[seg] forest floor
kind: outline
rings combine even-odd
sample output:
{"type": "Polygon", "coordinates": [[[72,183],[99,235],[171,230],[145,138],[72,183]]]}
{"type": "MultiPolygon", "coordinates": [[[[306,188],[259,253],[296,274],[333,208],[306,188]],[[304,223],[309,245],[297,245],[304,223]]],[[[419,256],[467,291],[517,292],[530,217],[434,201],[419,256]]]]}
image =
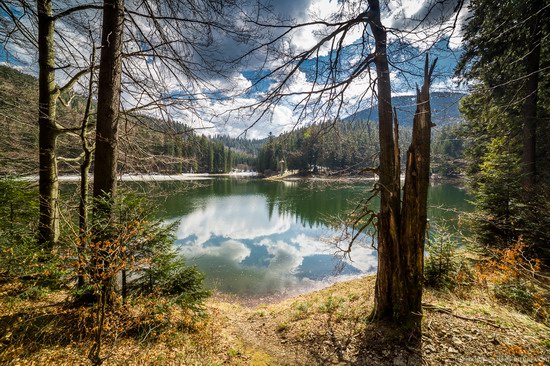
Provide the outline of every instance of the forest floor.
{"type": "MultiPolygon", "coordinates": [[[[421,339],[400,328],[386,324],[371,323],[366,320],[373,305],[374,276],[334,284],[326,289],[267,304],[252,305],[215,295],[209,300],[207,306],[208,318],[192,327],[185,326],[185,318],[175,310],[156,314],[154,321],[135,322],[145,313],[149,314],[155,304],[136,304],[117,316],[125,321],[109,324],[102,354],[108,356],[103,365],[400,365],[550,365],[550,328],[498,302],[488,290],[467,288],[450,293],[426,290],[424,296],[425,303],[421,339]]],[[[14,283],[0,287],[0,364],[15,365],[86,365],[91,342],[84,318],[87,311],[67,305],[67,292],[59,291],[43,295],[40,299],[21,299],[10,296],[14,283]]]]}

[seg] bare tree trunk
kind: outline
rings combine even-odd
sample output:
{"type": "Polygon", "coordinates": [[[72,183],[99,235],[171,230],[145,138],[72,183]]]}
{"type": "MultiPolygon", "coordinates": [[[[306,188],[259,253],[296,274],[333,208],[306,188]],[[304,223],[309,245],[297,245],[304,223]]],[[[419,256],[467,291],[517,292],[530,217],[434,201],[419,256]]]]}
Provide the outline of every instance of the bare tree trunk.
{"type": "Polygon", "coordinates": [[[523,127],[523,143],[522,166],[522,183],[524,190],[529,191],[534,188],[536,181],[536,140],[537,118],[538,90],[540,67],[540,59],[542,35],[541,25],[542,17],[541,13],[543,5],[541,0],[535,0],[532,2],[534,18],[530,23],[529,27],[529,31],[531,38],[531,44],[526,59],[526,70],[527,80],[525,90],[525,99],[522,107],[523,127]]]}
{"type": "Polygon", "coordinates": [[[428,57],[426,57],[424,84],[417,97],[417,110],[414,117],[413,139],[407,155],[406,178],[404,187],[403,204],[400,200],[400,157],[398,143],[399,134],[397,118],[392,111],[390,75],[386,50],[387,42],[386,31],[380,21],[379,0],[369,0],[369,11],[367,18],[376,42],[375,59],[377,74],[377,82],[379,125],[380,159],[379,171],[380,211],[378,215],[378,265],[375,295],[375,305],[372,316],[377,320],[387,319],[401,323],[412,328],[420,329],[421,306],[423,275],[423,257],[425,234],[427,219],[427,195],[429,184],[430,139],[432,126],[429,98],[429,85],[435,62],[428,69],[428,57]]]}
{"type": "Polygon", "coordinates": [[[97,121],[94,175],[94,186],[93,193],[95,199],[101,197],[111,200],[116,192],[118,125],[120,102],[122,63],[122,44],[124,17],[124,0],[104,0],[101,54],[98,87],[97,121]]]}
{"type": "Polygon", "coordinates": [[[376,59],[379,126],[380,158],[379,169],[379,183],[381,201],[378,219],[378,267],[375,294],[375,308],[373,314],[375,319],[393,318],[394,310],[395,283],[399,281],[400,273],[397,260],[399,256],[399,228],[400,206],[400,170],[399,161],[395,159],[400,155],[395,153],[398,146],[394,135],[390,76],[386,50],[387,43],[386,32],[380,21],[380,9],[378,0],[369,0],[369,16],[372,32],[376,41],[376,59]]]}
{"type": "MultiPolygon", "coordinates": [[[[88,141],[88,129],[92,103],[93,83],[93,65],[95,61],[95,47],[91,57],[91,68],[88,89],[88,96],[81,128],[80,135],[83,152],[83,158],[80,165],[80,189],[79,212],[79,228],[80,244],[79,251],[82,251],[87,244],[88,220],[88,209],[89,179],[89,172],[92,160],[92,148],[88,141]]],[[[85,282],[83,275],[79,275],[77,286],[80,288],[84,286],[85,282]]]]}
{"type": "Polygon", "coordinates": [[[407,152],[407,160],[402,207],[401,232],[400,236],[402,252],[400,268],[404,271],[402,281],[399,285],[407,295],[400,306],[402,311],[401,317],[406,319],[408,323],[414,326],[420,326],[422,307],[423,274],[424,266],[424,246],[427,223],[427,203],[430,169],[430,151],[431,129],[432,125],[429,90],[431,76],[437,60],[433,62],[429,69],[428,64],[428,56],[426,56],[424,82],[421,90],[417,90],[417,108],[414,116],[412,136],[412,141],[407,152]]]}
{"type": "MultiPolygon", "coordinates": [[[[116,191],[118,128],[121,86],[122,64],[122,43],[124,19],[124,0],[104,0],[101,52],[98,85],[98,95],[97,112],[93,194],[94,200],[94,220],[99,219],[109,221],[112,217],[112,205],[116,191]]],[[[113,303],[114,278],[105,278],[107,303],[113,303]]],[[[109,239],[109,233],[101,232],[96,232],[94,237],[99,238],[103,237],[109,239]]]]}
{"type": "Polygon", "coordinates": [[[38,243],[50,248],[56,243],[59,237],[58,176],[56,154],[56,143],[58,132],[56,121],[56,103],[59,93],[55,80],[54,35],[54,21],[51,17],[52,13],[52,0],[38,0],[37,5],[38,15],[39,71],[39,187],[39,232],[38,243]]]}

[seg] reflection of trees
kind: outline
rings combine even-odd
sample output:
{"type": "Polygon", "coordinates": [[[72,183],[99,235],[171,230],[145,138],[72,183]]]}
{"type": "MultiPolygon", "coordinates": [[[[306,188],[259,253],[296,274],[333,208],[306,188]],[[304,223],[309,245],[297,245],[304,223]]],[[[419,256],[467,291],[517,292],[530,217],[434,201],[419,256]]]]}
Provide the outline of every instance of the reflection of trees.
{"type": "MultiPolygon", "coordinates": [[[[210,198],[219,197],[260,195],[266,199],[266,207],[270,220],[275,212],[279,215],[286,215],[295,216],[302,225],[311,227],[331,224],[335,216],[344,214],[355,206],[361,194],[370,188],[370,183],[355,183],[348,185],[340,183],[308,182],[274,182],[246,179],[229,179],[220,178],[212,180],[196,181],[173,181],[152,183],[148,182],[125,182],[124,185],[132,185],[134,189],[145,193],[150,197],[156,198],[166,217],[171,217],[185,215],[204,205],[210,198]]],[[[429,193],[429,220],[440,220],[451,221],[451,225],[456,224],[457,216],[457,211],[470,211],[472,206],[466,202],[468,198],[466,192],[457,187],[446,184],[431,186],[429,193]]],[[[246,199],[242,207],[237,209],[246,209],[246,199]]]]}
{"type": "Polygon", "coordinates": [[[292,215],[296,216],[300,223],[305,226],[313,227],[313,226],[330,224],[333,216],[346,213],[354,205],[353,201],[358,199],[363,190],[366,186],[362,184],[361,185],[347,186],[340,184],[333,184],[328,185],[324,183],[301,182],[294,185],[283,184],[284,182],[273,182],[265,187],[265,193],[270,213],[276,205],[279,215],[292,215]]]}
{"type": "Polygon", "coordinates": [[[354,206],[360,195],[368,186],[364,184],[345,185],[333,183],[329,184],[318,182],[273,182],[245,179],[215,179],[207,181],[200,181],[197,188],[192,185],[198,183],[182,182],[157,182],[151,189],[150,196],[158,196],[167,217],[187,214],[206,203],[208,199],[235,196],[262,195],[266,201],[266,207],[270,220],[275,212],[282,216],[290,215],[296,217],[302,225],[310,227],[329,224],[332,216],[342,214],[354,206]]]}
{"type": "Polygon", "coordinates": [[[428,218],[431,220],[443,221],[452,226],[456,226],[458,222],[458,216],[460,212],[470,212],[473,206],[468,202],[469,198],[466,191],[449,184],[441,184],[430,187],[428,201],[428,218]]]}

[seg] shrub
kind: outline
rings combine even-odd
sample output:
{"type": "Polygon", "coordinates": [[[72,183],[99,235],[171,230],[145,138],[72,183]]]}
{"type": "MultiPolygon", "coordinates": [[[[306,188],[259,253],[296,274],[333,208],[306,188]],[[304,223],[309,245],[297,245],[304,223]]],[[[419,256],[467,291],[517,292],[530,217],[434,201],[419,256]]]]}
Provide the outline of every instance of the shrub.
{"type": "Polygon", "coordinates": [[[161,220],[154,218],[154,208],[146,203],[142,198],[132,194],[125,194],[113,206],[114,217],[105,220],[95,218],[94,227],[77,245],[80,259],[76,264],[77,270],[97,292],[103,284],[113,279],[122,270],[122,289],[123,301],[129,296],[161,296],[201,317],[203,313],[203,302],[211,293],[202,287],[204,277],[196,267],[187,265],[184,258],[173,249],[173,225],[165,225],[161,220]]]}
{"type": "Polygon", "coordinates": [[[436,288],[440,288],[453,289],[457,283],[457,277],[459,266],[459,262],[456,253],[456,249],[458,245],[458,240],[449,231],[447,227],[443,226],[434,225],[433,229],[429,232],[426,248],[428,254],[426,258],[424,271],[425,281],[426,285],[436,288]]]}
{"type": "Polygon", "coordinates": [[[202,287],[203,275],[194,267],[188,267],[172,248],[173,243],[172,226],[166,226],[159,220],[153,217],[154,210],[135,195],[119,195],[119,199],[113,203],[105,199],[98,200],[95,204],[100,207],[95,214],[93,225],[87,232],[80,232],[76,240],[77,260],[73,262],[77,274],[92,291],[94,296],[94,342],[88,356],[94,365],[102,363],[105,357],[101,356],[107,317],[112,314],[116,304],[114,290],[115,278],[122,272],[122,297],[124,302],[128,296],[144,296],[152,300],[155,305],[146,312],[150,317],[139,322],[134,328],[138,334],[156,335],[171,324],[169,314],[171,305],[176,304],[185,310],[188,325],[204,314],[203,301],[210,293],[202,287]]]}
{"type": "Polygon", "coordinates": [[[49,288],[58,288],[61,283],[60,279],[66,274],[60,270],[60,263],[52,253],[37,244],[36,237],[36,226],[38,219],[38,209],[36,197],[36,189],[27,182],[13,180],[8,178],[0,178],[0,223],[0,282],[7,283],[20,282],[21,297],[27,298],[36,296],[49,288]]]}
{"type": "Polygon", "coordinates": [[[512,306],[518,310],[545,322],[549,321],[550,315],[550,305],[548,302],[548,286],[540,281],[538,277],[541,267],[541,260],[529,258],[524,254],[528,247],[521,237],[511,248],[492,250],[492,258],[479,264],[478,264],[476,273],[478,281],[483,284],[491,285],[496,297],[503,302],[512,306]]]}

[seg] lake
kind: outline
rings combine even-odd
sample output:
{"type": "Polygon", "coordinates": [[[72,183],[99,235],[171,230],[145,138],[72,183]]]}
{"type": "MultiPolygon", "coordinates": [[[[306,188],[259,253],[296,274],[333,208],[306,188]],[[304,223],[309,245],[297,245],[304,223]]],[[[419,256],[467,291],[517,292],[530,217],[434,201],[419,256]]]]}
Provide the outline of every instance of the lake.
{"type": "MultiPolygon", "coordinates": [[[[195,264],[205,273],[207,286],[220,292],[246,298],[262,298],[272,296],[289,296],[302,292],[324,287],[333,282],[376,271],[377,262],[376,252],[368,241],[355,244],[350,261],[339,271],[335,271],[339,260],[333,255],[336,247],[332,243],[341,232],[330,225],[337,217],[343,217],[365,197],[372,186],[372,182],[343,183],[319,181],[270,181],[255,179],[216,178],[194,182],[159,182],[156,189],[165,193],[161,202],[164,218],[168,222],[176,222],[176,246],[191,264],[195,264]]],[[[441,184],[430,187],[429,214],[431,222],[447,222],[455,226],[458,212],[471,210],[466,192],[450,184],[441,184]]]]}

